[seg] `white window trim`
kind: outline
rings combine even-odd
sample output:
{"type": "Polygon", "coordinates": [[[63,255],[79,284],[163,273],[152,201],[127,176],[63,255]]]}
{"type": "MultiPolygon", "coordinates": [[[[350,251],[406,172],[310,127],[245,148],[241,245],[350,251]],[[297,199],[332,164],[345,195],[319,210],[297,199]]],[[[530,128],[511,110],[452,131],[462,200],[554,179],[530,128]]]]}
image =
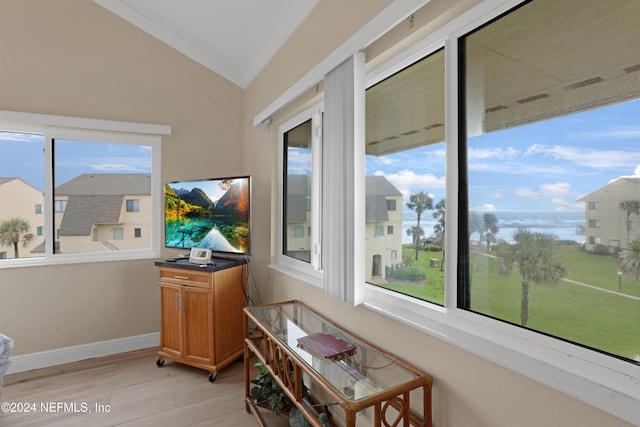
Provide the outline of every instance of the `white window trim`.
{"type": "Polygon", "coordinates": [[[171,127],[161,125],[59,116],[0,110],[0,131],[37,133],[45,136],[45,236],[51,238],[54,227],[53,209],[54,203],[54,195],[52,147],[54,139],[70,139],[116,143],[146,145],[152,147],[151,195],[152,199],[152,235],[149,249],[139,250],[126,250],[107,252],[74,253],[66,254],[53,254],[53,244],[46,245],[44,257],[9,259],[5,259],[0,265],[0,269],[22,266],[30,266],[71,263],[140,259],[152,259],[160,256],[160,226],[162,219],[161,140],[162,136],[171,135],[171,127]]]}
{"type": "Polygon", "coordinates": [[[277,233],[278,237],[276,263],[271,265],[270,268],[306,282],[321,289],[324,282],[324,273],[321,267],[321,249],[320,244],[321,222],[320,206],[322,135],[321,117],[323,109],[323,103],[318,103],[284,122],[278,126],[278,216],[277,233]],[[283,254],[284,218],[283,206],[285,198],[283,180],[284,166],[284,134],[292,129],[308,120],[312,120],[312,175],[311,222],[312,226],[311,247],[311,262],[308,263],[283,254]]]}
{"type": "Polygon", "coordinates": [[[448,232],[446,236],[447,253],[445,263],[446,290],[444,307],[422,301],[368,284],[362,285],[361,291],[364,295],[364,306],[404,323],[528,377],[632,423],[640,419],[640,366],[594,351],[464,310],[456,308],[457,284],[458,140],[457,39],[463,35],[523,2],[517,0],[489,1],[476,7],[370,73],[366,79],[368,87],[384,79],[417,60],[445,45],[446,65],[445,70],[447,184],[446,193],[447,206],[446,221],[448,232]]]}
{"type": "MultiPolygon", "coordinates": [[[[447,247],[452,248],[446,253],[445,271],[447,282],[444,307],[422,301],[363,283],[359,287],[365,298],[364,306],[526,376],[634,424],[640,419],[640,366],[578,346],[456,308],[457,256],[457,231],[447,234],[447,247]]],[[[457,38],[478,27],[523,2],[525,0],[485,0],[408,49],[397,57],[373,70],[366,78],[368,88],[375,80],[381,80],[438,47],[446,46],[446,87],[447,195],[447,229],[457,230],[457,193],[458,189],[457,142],[458,133],[457,112],[457,38]]],[[[352,53],[365,47],[401,19],[426,2],[395,1],[393,7],[376,17],[374,25],[367,25],[320,63],[254,118],[254,127],[263,128],[273,114],[322,79],[325,74],[352,53]]],[[[303,282],[313,283],[315,279],[295,270],[275,265],[271,267],[303,282]]],[[[323,287],[320,280],[314,286],[323,287]]]]}

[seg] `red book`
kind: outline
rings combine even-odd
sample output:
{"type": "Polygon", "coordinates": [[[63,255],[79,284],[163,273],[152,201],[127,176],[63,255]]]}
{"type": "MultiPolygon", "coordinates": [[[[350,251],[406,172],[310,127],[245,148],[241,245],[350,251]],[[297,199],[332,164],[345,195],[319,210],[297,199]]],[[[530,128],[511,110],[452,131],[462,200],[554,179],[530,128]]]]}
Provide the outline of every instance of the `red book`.
{"type": "Polygon", "coordinates": [[[356,349],[355,345],[346,341],[329,334],[317,333],[300,338],[297,340],[299,346],[321,355],[326,358],[334,358],[341,355],[353,353],[356,349]]]}

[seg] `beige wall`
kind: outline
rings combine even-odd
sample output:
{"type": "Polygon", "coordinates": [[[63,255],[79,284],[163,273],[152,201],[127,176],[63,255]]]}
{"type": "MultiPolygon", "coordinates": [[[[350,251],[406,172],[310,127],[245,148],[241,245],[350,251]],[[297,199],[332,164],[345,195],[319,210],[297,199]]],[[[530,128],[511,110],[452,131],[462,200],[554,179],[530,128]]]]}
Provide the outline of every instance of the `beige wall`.
{"type": "MultiPolygon", "coordinates": [[[[323,0],[301,28],[245,92],[136,29],[88,0],[2,0],[0,18],[0,109],[171,125],[174,136],[163,139],[163,181],[242,173],[253,175],[253,254],[250,265],[252,296],[258,287],[263,302],[295,298],[301,299],[355,332],[430,372],[435,377],[434,414],[436,427],[619,426],[627,425],[614,417],[407,326],[365,309],[339,304],[308,285],[267,269],[275,251],[275,237],[277,160],[275,126],[267,133],[252,128],[253,117],[385,6],[388,0],[323,0]]],[[[156,270],[151,260],[0,269],[0,329],[15,339],[17,355],[155,332],[159,330],[159,304],[156,270]]]]}
{"type": "MultiPolygon", "coordinates": [[[[254,226],[258,231],[251,268],[263,302],[294,299],[302,300],[350,330],[393,352],[434,376],[434,421],[436,427],[450,427],[605,426],[624,426],[629,425],[619,419],[543,385],[446,343],[422,332],[367,309],[350,307],[326,296],[318,289],[287,276],[268,269],[267,265],[275,253],[277,206],[277,172],[274,167],[277,163],[277,125],[288,117],[276,117],[268,133],[253,129],[253,119],[258,113],[345,40],[386,5],[386,1],[351,0],[347,2],[336,0],[323,0],[295,35],[247,90],[245,101],[245,158],[247,171],[260,180],[259,203],[254,204],[254,226]]],[[[433,0],[434,6],[441,8],[450,2],[433,0]]],[[[377,54],[383,52],[370,49],[377,54]]]]}
{"type": "MultiPolygon", "coordinates": [[[[173,135],[162,139],[162,181],[232,175],[243,171],[242,144],[243,90],[146,34],[89,0],[2,0],[0,7],[0,110],[4,110],[170,125],[173,135]]],[[[78,345],[159,332],[160,321],[157,270],[151,259],[143,260],[0,269],[0,330],[15,339],[15,354],[20,355],[78,345]]]]}

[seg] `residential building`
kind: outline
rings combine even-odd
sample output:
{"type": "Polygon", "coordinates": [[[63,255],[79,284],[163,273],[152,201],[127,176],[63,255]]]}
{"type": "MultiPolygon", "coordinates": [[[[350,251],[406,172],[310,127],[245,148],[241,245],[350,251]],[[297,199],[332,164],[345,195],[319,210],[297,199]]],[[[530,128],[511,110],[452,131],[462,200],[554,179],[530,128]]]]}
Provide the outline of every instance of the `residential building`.
{"type": "Polygon", "coordinates": [[[611,252],[628,248],[631,241],[640,239],[640,215],[632,212],[626,212],[621,205],[626,201],[635,201],[640,205],[640,177],[622,177],[579,199],[579,201],[585,203],[585,222],[584,227],[586,240],[585,245],[587,250],[594,251],[599,244],[605,247],[611,252]]]}
{"type": "Polygon", "coordinates": [[[383,176],[366,176],[366,206],[365,213],[366,229],[365,233],[367,242],[366,249],[366,264],[367,280],[385,280],[387,268],[396,268],[403,262],[402,255],[402,212],[403,206],[402,193],[383,176]]]}
{"type": "MultiPolygon", "coordinates": [[[[19,178],[0,178],[0,196],[1,204],[6,208],[0,209],[0,224],[12,218],[17,218],[23,220],[28,223],[30,228],[28,232],[32,237],[28,242],[19,242],[18,249],[19,257],[37,257],[42,255],[45,236],[44,229],[44,196],[42,192],[19,178]]],[[[13,246],[0,246],[0,259],[10,259],[15,257],[13,246]]]]}
{"type": "MultiPolygon", "coordinates": [[[[402,193],[398,190],[383,176],[366,176],[366,189],[367,193],[365,207],[366,224],[365,235],[368,242],[366,251],[367,265],[367,280],[385,280],[387,268],[395,268],[402,264],[402,193]]],[[[310,237],[311,217],[310,176],[289,174],[287,182],[287,253],[299,259],[310,261],[310,237]]]]}
{"type": "Polygon", "coordinates": [[[55,191],[55,204],[56,208],[55,221],[57,240],[59,247],[56,253],[110,251],[145,248],[150,245],[151,231],[151,176],[144,174],[82,174],[57,187],[55,191]]]}
{"type": "Polygon", "coordinates": [[[622,177],[579,199],[579,201],[585,203],[585,222],[584,227],[586,240],[585,245],[587,250],[593,251],[600,245],[604,246],[611,252],[628,248],[631,241],[640,239],[640,215],[633,212],[626,212],[621,205],[626,201],[636,201],[640,206],[640,177],[622,177]]]}

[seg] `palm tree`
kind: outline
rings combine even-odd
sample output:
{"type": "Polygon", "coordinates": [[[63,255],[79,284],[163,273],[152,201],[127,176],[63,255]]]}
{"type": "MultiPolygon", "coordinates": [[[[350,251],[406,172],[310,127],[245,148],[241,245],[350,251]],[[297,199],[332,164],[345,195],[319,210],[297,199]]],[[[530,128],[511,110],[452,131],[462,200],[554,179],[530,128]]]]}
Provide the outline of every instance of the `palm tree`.
{"type": "Polygon", "coordinates": [[[622,271],[629,272],[633,273],[637,281],[640,276],[640,241],[634,239],[631,243],[629,248],[623,252],[622,256],[621,267],[620,267],[622,271]]]}
{"type": "Polygon", "coordinates": [[[529,288],[531,284],[553,285],[568,273],[566,267],[555,259],[554,250],[556,237],[550,234],[534,233],[523,230],[519,230],[514,236],[515,244],[509,244],[503,241],[496,246],[496,269],[499,274],[509,274],[516,264],[522,280],[521,307],[521,325],[526,327],[529,311],[529,288]]]}
{"type": "MultiPolygon", "coordinates": [[[[422,236],[424,235],[424,231],[421,227],[417,226],[412,226],[408,228],[406,232],[408,236],[411,236],[413,241],[414,247],[418,246],[422,236]]],[[[417,256],[416,259],[417,261],[417,256]]]]}
{"type": "Polygon", "coordinates": [[[14,217],[0,224],[0,245],[5,246],[13,245],[15,258],[19,257],[18,243],[22,242],[23,246],[33,239],[34,235],[28,232],[30,228],[28,221],[20,218],[14,217]]]}
{"type": "Polygon", "coordinates": [[[445,199],[441,199],[435,206],[433,216],[437,221],[434,227],[434,232],[436,237],[440,242],[442,250],[442,259],[440,265],[440,270],[443,271],[443,266],[445,258],[445,211],[446,213],[445,204],[445,199]]]}
{"type": "MultiPolygon", "coordinates": [[[[406,203],[407,207],[415,211],[417,215],[417,229],[421,230],[420,226],[420,222],[421,216],[424,211],[433,209],[433,202],[432,197],[427,194],[422,192],[415,194],[410,195],[410,202],[406,203]]],[[[416,239],[414,242],[415,246],[415,259],[418,260],[418,252],[420,239],[416,239]]]]}
{"type": "Polygon", "coordinates": [[[490,248],[491,242],[496,242],[495,236],[499,230],[498,224],[498,220],[495,214],[489,213],[485,213],[483,216],[483,222],[486,244],[487,242],[487,252],[490,252],[490,248]]]}
{"type": "Polygon", "coordinates": [[[630,234],[630,226],[629,222],[631,214],[640,215],[640,201],[638,200],[627,199],[620,202],[619,206],[622,211],[626,213],[626,223],[627,245],[629,246],[631,245],[630,234]]]}

